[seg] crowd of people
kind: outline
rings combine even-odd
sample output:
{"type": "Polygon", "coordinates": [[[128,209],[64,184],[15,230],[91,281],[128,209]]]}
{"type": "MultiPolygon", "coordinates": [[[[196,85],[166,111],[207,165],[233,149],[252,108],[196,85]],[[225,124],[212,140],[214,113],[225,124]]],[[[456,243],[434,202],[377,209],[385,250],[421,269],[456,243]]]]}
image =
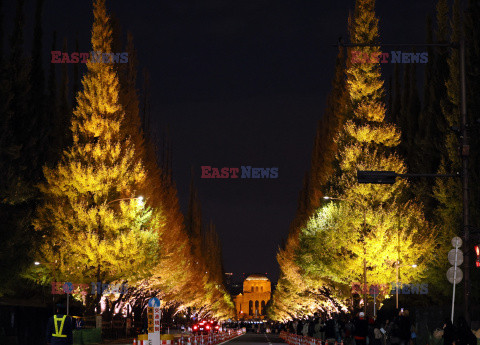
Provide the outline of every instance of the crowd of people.
{"type": "MultiPolygon", "coordinates": [[[[342,341],[344,345],[417,345],[417,331],[414,324],[411,319],[408,310],[401,310],[398,315],[390,319],[381,320],[370,318],[366,318],[362,311],[355,316],[351,316],[335,314],[328,318],[323,318],[316,313],[311,317],[303,319],[296,319],[283,325],[282,330],[291,333],[303,336],[317,338],[329,344],[342,341]]],[[[441,341],[442,345],[477,345],[477,338],[468,327],[465,319],[460,317],[454,327],[448,319],[445,322],[442,329],[436,335],[441,341]]]]}

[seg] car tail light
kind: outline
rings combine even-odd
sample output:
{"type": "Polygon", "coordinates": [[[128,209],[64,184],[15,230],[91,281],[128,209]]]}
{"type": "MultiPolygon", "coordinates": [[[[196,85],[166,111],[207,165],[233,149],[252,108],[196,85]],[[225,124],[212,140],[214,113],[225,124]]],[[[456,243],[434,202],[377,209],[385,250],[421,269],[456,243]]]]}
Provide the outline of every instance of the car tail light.
{"type": "Polygon", "coordinates": [[[206,328],[207,330],[210,329],[210,326],[207,325],[206,328]]]}
{"type": "Polygon", "coordinates": [[[215,326],[216,329],[220,328],[218,327],[220,326],[215,326]]]}
{"type": "Polygon", "coordinates": [[[196,326],[193,326],[193,328],[194,330],[199,328],[197,327],[199,326],[194,325],[196,326]]]}

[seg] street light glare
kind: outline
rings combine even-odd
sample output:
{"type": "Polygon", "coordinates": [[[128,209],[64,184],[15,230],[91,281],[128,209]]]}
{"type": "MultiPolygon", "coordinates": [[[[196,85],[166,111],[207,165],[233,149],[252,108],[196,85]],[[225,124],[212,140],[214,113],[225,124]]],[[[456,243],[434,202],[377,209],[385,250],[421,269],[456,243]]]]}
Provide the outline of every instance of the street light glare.
{"type": "Polygon", "coordinates": [[[140,202],[143,202],[144,199],[143,196],[139,196],[138,199],[140,202]]]}
{"type": "Polygon", "coordinates": [[[415,264],[410,267],[416,268],[418,266],[415,264]]]}
{"type": "Polygon", "coordinates": [[[323,199],[328,200],[331,198],[328,196],[324,196],[323,199]]]}
{"type": "Polygon", "coordinates": [[[36,261],[33,263],[38,266],[39,264],[40,266],[40,262],[36,261]]]}

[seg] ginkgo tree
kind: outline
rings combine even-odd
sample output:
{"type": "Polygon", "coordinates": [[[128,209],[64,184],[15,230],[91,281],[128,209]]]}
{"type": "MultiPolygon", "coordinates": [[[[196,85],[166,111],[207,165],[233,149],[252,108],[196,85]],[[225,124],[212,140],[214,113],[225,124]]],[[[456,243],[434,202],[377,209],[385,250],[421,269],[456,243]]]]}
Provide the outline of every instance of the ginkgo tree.
{"type": "MultiPolygon", "coordinates": [[[[119,80],[113,64],[88,61],[87,66],[88,71],[82,80],[83,90],[77,96],[77,105],[73,113],[71,128],[73,136],[73,145],[65,151],[59,163],[53,168],[44,167],[45,183],[39,186],[45,202],[37,209],[37,216],[34,222],[35,230],[42,233],[43,241],[37,254],[42,280],[70,281],[75,283],[108,282],[119,280],[135,281],[147,276],[159,253],[158,231],[161,221],[160,213],[148,207],[141,197],[146,185],[146,173],[143,162],[136,154],[136,148],[128,134],[121,130],[126,113],[119,102],[119,80]]],[[[94,19],[91,42],[93,51],[111,53],[111,28],[103,0],[94,2],[94,19]]]]}
{"type": "MultiPolygon", "coordinates": [[[[335,163],[336,170],[332,176],[329,193],[341,199],[339,208],[326,205],[316,213],[301,235],[301,268],[315,277],[324,277],[335,283],[350,285],[354,282],[363,282],[366,268],[367,282],[373,285],[387,285],[396,279],[396,264],[416,264],[416,269],[402,270],[403,281],[412,282],[427,278],[428,268],[435,264],[434,256],[436,229],[425,220],[421,203],[416,200],[408,200],[409,184],[403,179],[392,185],[359,184],[356,179],[357,170],[384,170],[406,173],[405,162],[396,152],[400,141],[400,132],[396,126],[385,121],[386,110],[383,101],[384,88],[379,64],[360,62],[348,59],[346,71],[346,86],[350,101],[350,108],[342,129],[336,139],[338,150],[335,163]],[[311,253],[319,252],[315,259],[311,259],[311,253]],[[316,266],[317,272],[311,269],[316,266]]],[[[350,36],[352,43],[364,44],[369,43],[374,45],[354,48],[372,56],[381,52],[374,44],[378,43],[378,20],[375,15],[373,0],[357,0],[354,14],[350,22],[350,36]]]]}
{"type": "MultiPolygon", "coordinates": [[[[368,286],[375,285],[387,287],[396,280],[396,266],[416,265],[415,269],[401,268],[401,282],[432,282],[432,267],[438,265],[439,257],[434,254],[438,246],[438,230],[425,220],[422,203],[411,197],[410,187],[407,181],[400,179],[392,185],[358,184],[357,171],[362,170],[406,172],[406,164],[397,152],[401,139],[400,130],[385,119],[384,88],[379,64],[351,59],[353,50],[369,56],[381,54],[379,46],[378,19],[375,15],[375,0],[356,0],[354,13],[349,19],[350,41],[360,46],[348,49],[345,69],[345,90],[347,98],[345,102],[341,101],[342,92],[337,92],[338,102],[344,106],[335,108],[335,113],[341,121],[340,129],[334,138],[336,154],[333,162],[325,162],[325,167],[316,167],[325,171],[330,171],[330,176],[322,185],[323,194],[339,199],[325,202],[310,214],[307,222],[289,236],[285,249],[281,250],[278,257],[282,275],[279,283],[280,289],[275,293],[270,311],[273,318],[282,319],[301,316],[311,310],[325,310],[325,301],[337,310],[352,305],[352,284],[366,282],[368,286]],[[301,300],[296,307],[295,299],[301,300]]],[[[380,298],[387,298],[390,288],[380,290],[380,298]]]]}

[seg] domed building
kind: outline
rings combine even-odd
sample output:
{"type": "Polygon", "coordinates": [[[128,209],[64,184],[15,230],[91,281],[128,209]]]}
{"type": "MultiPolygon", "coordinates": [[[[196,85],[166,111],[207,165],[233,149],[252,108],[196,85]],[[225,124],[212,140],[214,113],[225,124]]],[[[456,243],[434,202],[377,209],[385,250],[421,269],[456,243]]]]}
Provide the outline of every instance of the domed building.
{"type": "Polygon", "coordinates": [[[234,297],[237,315],[237,319],[241,320],[262,319],[266,319],[266,305],[271,297],[271,282],[265,275],[257,274],[252,274],[246,278],[243,284],[243,292],[234,297]]]}

